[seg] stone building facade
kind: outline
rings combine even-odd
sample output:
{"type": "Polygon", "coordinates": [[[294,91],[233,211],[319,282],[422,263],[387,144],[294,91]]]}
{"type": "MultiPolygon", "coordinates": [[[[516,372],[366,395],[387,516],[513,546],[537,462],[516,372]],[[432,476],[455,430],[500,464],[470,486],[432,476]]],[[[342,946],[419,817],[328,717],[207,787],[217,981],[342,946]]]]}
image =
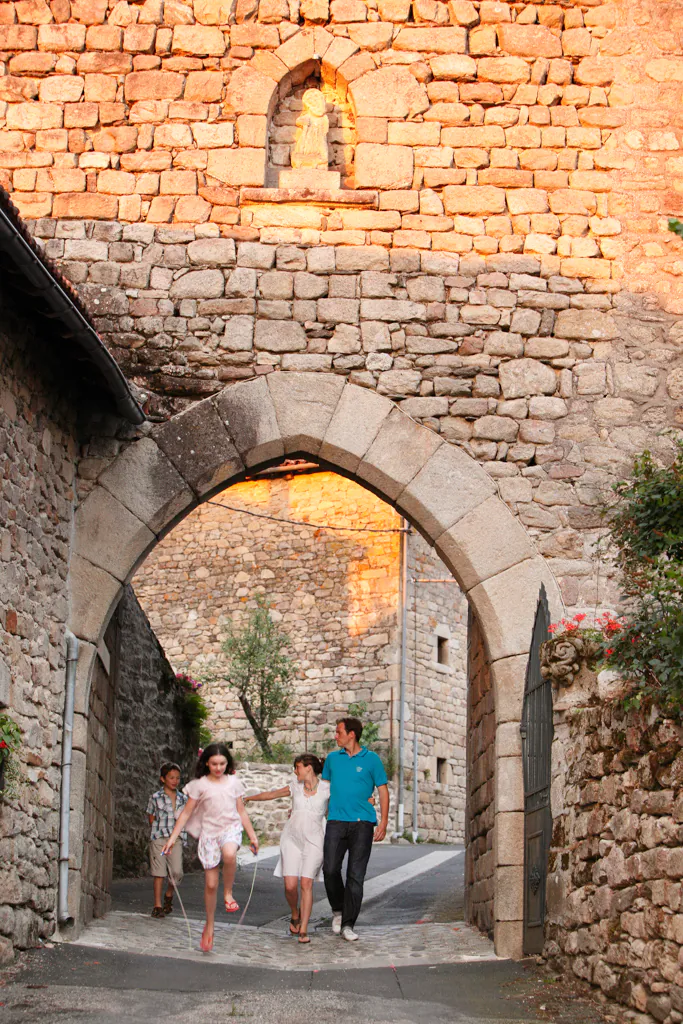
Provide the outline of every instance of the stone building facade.
{"type": "Polygon", "coordinates": [[[662,216],[679,212],[676,33],[682,6],[645,0],[557,5],[428,0],[299,4],[273,0],[229,6],[216,0],[32,3],[2,5],[2,173],[25,217],[91,305],[101,332],[131,378],[153,392],[149,407],[161,414],[233,381],[276,370],[329,371],[400,401],[405,411],[481,461],[550,560],[568,605],[588,606],[612,596],[608,579],[594,580],[590,556],[597,521],[590,508],[598,493],[645,443],[666,458],[682,391],[678,361],[679,240],[665,232],[662,216]],[[329,140],[342,189],[275,189],[269,167],[284,167],[300,90],[313,82],[321,86],[337,119],[329,140]]]}
{"type": "MultiPolygon", "coordinates": [[[[369,720],[379,723],[382,747],[397,757],[400,707],[401,623],[401,519],[391,507],[357,483],[330,472],[297,472],[294,468],[287,474],[267,475],[237,484],[198,508],[160,542],[133,579],[134,590],[175,669],[199,675],[221,664],[221,643],[228,623],[241,624],[257,593],[265,597],[276,620],[292,639],[291,655],[298,665],[290,714],[278,722],[271,741],[285,743],[295,751],[333,748],[334,720],[355,700],[367,703],[369,720]],[[286,521],[334,527],[330,530],[290,524],[286,521]]],[[[415,699],[418,703],[420,830],[425,839],[463,841],[464,817],[466,706],[466,601],[439,558],[414,531],[408,537],[407,684],[406,762],[412,787],[415,699]],[[428,579],[450,579],[450,583],[427,583],[428,579]]],[[[230,740],[242,756],[254,746],[254,736],[235,694],[220,679],[203,690],[212,712],[208,724],[214,735],[230,740]]]]}
{"type": "Polygon", "coordinates": [[[1,283],[0,365],[0,534],[2,538],[0,604],[0,707],[11,714],[23,731],[22,767],[32,787],[33,797],[13,805],[0,801],[0,963],[11,953],[12,946],[29,947],[54,928],[54,903],[57,878],[58,809],[60,788],[59,751],[65,660],[63,639],[68,613],[67,577],[77,443],[74,405],[69,402],[69,391],[57,392],[46,368],[47,347],[17,308],[5,285],[1,283]]]}
{"type": "Polygon", "coordinates": [[[680,422],[681,240],[666,232],[666,216],[681,213],[681,0],[572,0],[561,5],[491,0],[337,0],[316,2],[188,0],[21,0],[0,5],[0,172],[47,251],[77,284],[111,350],[145,394],[150,416],[166,423],[133,438],[116,430],[83,451],[77,496],[82,501],[71,568],[71,624],[83,641],[85,679],[119,589],[160,533],[222,483],[284,452],[314,455],[327,443],[333,465],[360,476],[414,520],[458,577],[481,624],[494,696],[494,929],[499,950],[520,953],[523,865],[516,842],[501,849],[495,837],[520,820],[522,768],[512,734],[519,721],[519,695],[539,581],[574,609],[611,606],[616,596],[610,577],[595,567],[596,500],[645,445],[666,459],[680,422]],[[337,119],[331,144],[341,188],[278,188],[289,134],[302,87],[321,86],[337,119]],[[98,516],[127,538],[113,548],[91,530],[98,516]],[[124,480],[126,467],[139,473],[135,488],[124,480]]]}
{"type": "MultiPolygon", "coordinates": [[[[60,828],[61,756],[71,545],[75,516],[75,486],[80,447],[86,430],[94,445],[106,422],[125,433],[132,428],[117,415],[115,402],[121,382],[127,399],[134,405],[117,368],[89,326],[80,305],[64,280],[40,259],[4,193],[0,192],[0,713],[9,715],[21,730],[21,743],[16,755],[22,776],[17,799],[0,794],[0,964],[11,958],[13,947],[28,948],[55,931],[60,828]],[[33,294],[38,283],[56,299],[57,310],[33,294]]],[[[80,867],[82,851],[77,850],[74,861],[80,867]]]]}

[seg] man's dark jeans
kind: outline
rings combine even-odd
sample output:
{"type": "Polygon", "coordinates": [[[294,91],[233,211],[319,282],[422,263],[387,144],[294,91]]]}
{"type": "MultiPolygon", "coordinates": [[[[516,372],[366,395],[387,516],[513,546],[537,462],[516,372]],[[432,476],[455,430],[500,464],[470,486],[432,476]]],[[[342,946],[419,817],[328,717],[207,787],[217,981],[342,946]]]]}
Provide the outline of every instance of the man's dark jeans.
{"type": "Polygon", "coordinates": [[[375,825],[366,821],[348,821],[331,820],[327,822],[325,835],[323,868],[326,891],[333,913],[342,913],[342,928],[348,926],[353,928],[360,912],[363,896],[363,884],[372,847],[375,825]],[[348,850],[346,886],[342,879],[342,863],[348,850]]]}

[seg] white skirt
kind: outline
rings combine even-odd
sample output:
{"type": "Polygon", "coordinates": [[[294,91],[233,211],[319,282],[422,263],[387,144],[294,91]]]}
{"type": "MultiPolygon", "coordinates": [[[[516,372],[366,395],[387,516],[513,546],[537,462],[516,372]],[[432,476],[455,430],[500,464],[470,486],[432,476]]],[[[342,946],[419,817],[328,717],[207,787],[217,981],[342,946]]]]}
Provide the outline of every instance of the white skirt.
{"type": "Polygon", "coordinates": [[[275,877],[293,876],[310,878],[322,881],[323,850],[325,829],[323,820],[313,815],[303,812],[294,812],[286,824],[280,840],[280,855],[274,873],[275,877]]]}

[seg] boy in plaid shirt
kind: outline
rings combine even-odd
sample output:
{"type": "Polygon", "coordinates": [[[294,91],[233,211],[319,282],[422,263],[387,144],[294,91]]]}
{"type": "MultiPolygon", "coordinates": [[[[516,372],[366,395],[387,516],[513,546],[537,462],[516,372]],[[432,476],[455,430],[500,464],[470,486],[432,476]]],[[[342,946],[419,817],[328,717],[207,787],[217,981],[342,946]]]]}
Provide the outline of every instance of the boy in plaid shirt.
{"type": "Polygon", "coordinates": [[[184,793],[178,791],[180,780],[180,767],[172,762],[166,762],[161,766],[160,773],[161,788],[150,796],[146,811],[151,826],[150,847],[150,868],[153,879],[154,895],[154,906],[151,916],[155,918],[162,918],[173,911],[173,885],[170,875],[177,886],[183,878],[183,847],[187,841],[187,834],[184,830],[180,837],[182,841],[176,845],[167,856],[162,856],[162,851],[188,799],[184,793]],[[164,901],[162,906],[163,880],[168,877],[164,901]]]}

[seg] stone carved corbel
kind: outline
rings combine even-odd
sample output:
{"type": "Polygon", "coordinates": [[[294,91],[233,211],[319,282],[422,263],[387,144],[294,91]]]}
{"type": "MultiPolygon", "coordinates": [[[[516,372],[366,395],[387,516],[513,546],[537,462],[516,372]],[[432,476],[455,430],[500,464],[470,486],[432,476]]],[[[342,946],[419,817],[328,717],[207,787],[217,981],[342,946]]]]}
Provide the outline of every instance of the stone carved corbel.
{"type": "Polygon", "coordinates": [[[600,645],[595,641],[578,633],[574,635],[565,635],[545,641],[541,647],[541,673],[544,679],[550,678],[555,685],[567,687],[572,685],[582,671],[599,652],[600,645]]]}

